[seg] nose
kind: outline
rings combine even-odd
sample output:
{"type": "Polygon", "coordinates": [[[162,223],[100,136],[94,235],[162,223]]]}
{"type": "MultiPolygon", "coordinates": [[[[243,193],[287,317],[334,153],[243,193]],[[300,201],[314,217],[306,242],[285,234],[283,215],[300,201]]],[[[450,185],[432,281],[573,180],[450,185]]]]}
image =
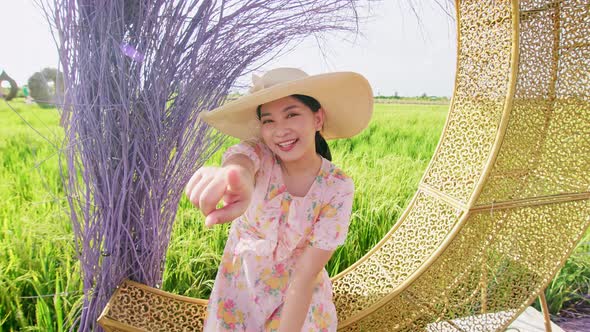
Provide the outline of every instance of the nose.
{"type": "Polygon", "coordinates": [[[280,122],[277,122],[274,129],[274,135],[277,137],[281,138],[287,136],[290,132],[291,131],[289,127],[284,123],[280,122]]]}

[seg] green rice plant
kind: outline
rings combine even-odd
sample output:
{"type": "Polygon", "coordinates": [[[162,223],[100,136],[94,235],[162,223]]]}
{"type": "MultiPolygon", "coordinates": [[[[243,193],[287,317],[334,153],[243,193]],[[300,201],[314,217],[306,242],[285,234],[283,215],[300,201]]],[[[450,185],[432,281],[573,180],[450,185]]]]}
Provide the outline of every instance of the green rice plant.
{"type": "MultiPolygon", "coordinates": [[[[56,109],[43,109],[35,105],[26,105],[23,99],[17,98],[10,102],[12,109],[0,102],[0,294],[0,331],[62,331],[70,327],[81,309],[81,280],[67,207],[60,181],[56,148],[63,137],[56,109]]],[[[449,108],[443,105],[377,104],[372,122],[367,129],[355,138],[329,141],[335,163],[354,179],[356,188],[351,225],[346,243],[337,249],[326,267],[331,277],[354,263],[373,247],[390,229],[399,218],[417,189],[418,184],[434,152],[449,108]]],[[[208,228],[204,227],[202,214],[183,196],[176,217],[169,249],[167,253],[162,289],[183,295],[204,298],[209,296],[227,237],[229,224],[208,228]]],[[[553,313],[578,301],[589,301],[582,296],[590,292],[590,230],[547,289],[547,298],[553,313]]],[[[219,165],[223,151],[238,140],[229,139],[219,151],[207,161],[207,165],[219,165]]]]}
{"type": "MultiPolygon", "coordinates": [[[[549,284],[545,291],[546,296],[550,313],[556,315],[562,310],[566,309],[575,311],[578,306],[590,307],[590,230],[588,230],[583,240],[577,246],[571,255],[557,274],[549,284]]],[[[534,305],[540,310],[539,302],[534,305]]]]}

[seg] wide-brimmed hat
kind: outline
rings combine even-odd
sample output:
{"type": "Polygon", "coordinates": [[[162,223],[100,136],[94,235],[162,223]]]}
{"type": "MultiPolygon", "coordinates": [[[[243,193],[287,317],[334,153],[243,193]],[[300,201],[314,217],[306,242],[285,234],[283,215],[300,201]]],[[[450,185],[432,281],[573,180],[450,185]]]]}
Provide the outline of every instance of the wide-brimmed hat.
{"type": "Polygon", "coordinates": [[[233,101],[227,103],[211,111],[200,113],[199,118],[223,133],[244,140],[260,138],[260,122],[257,117],[256,110],[259,105],[294,94],[307,95],[316,99],[324,109],[325,113],[323,128],[319,131],[326,140],[351,137],[361,132],[369,123],[373,110],[373,94],[369,82],[360,74],[353,72],[335,72],[310,76],[300,69],[292,68],[279,68],[268,71],[262,76],[252,75],[253,83],[249,93],[233,101]]]}

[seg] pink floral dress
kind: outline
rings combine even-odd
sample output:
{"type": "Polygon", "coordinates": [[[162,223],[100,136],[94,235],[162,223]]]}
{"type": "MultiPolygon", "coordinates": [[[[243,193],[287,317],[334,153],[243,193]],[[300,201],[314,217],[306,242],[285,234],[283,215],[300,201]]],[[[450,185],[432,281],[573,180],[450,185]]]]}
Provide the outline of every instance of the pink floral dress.
{"type": "MultiPolygon", "coordinates": [[[[293,196],[286,190],[278,160],[272,152],[263,142],[257,140],[250,142],[241,142],[228,148],[223,155],[222,162],[232,155],[238,153],[244,154],[251,158],[257,171],[255,187],[250,205],[245,213],[233,221],[209,301],[204,330],[208,332],[227,331],[277,331],[286,292],[298,258],[305,248],[310,246],[332,251],[344,243],[348,232],[354,193],[354,182],[330,161],[324,158],[316,179],[304,197],[293,196]]],[[[332,284],[325,267],[317,276],[310,305],[302,331],[336,331],[337,325],[336,311],[332,299],[332,284]]]]}

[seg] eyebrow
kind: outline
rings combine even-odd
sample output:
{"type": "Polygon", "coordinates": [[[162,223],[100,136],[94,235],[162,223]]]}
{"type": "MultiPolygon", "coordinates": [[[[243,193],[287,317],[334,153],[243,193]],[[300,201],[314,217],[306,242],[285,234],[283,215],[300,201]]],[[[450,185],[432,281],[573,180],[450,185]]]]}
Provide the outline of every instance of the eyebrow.
{"type": "MultiPolygon", "coordinates": [[[[288,111],[294,108],[296,108],[299,106],[297,105],[291,105],[289,106],[288,106],[281,111],[285,112],[288,111]]],[[[265,116],[272,115],[269,113],[261,113],[261,118],[265,116]]]]}

